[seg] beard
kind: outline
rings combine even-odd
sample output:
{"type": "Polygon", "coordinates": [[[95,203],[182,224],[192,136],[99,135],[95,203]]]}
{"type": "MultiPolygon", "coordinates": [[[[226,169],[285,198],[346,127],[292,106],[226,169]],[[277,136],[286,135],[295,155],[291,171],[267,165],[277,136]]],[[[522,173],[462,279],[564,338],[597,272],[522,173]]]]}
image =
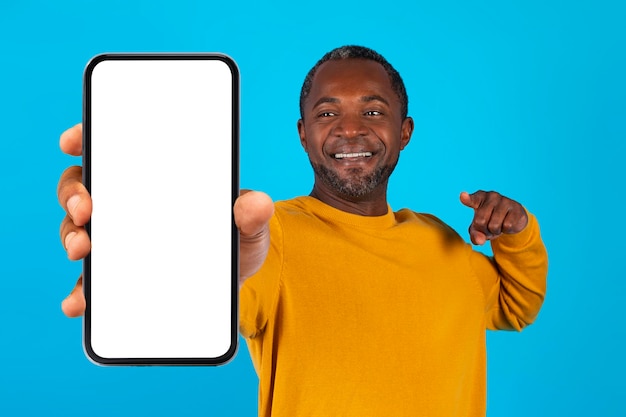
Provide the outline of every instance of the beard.
{"type": "Polygon", "coordinates": [[[341,195],[352,198],[361,198],[369,194],[382,184],[385,184],[399,161],[397,160],[391,164],[378,167],[370,173],[364,173],[362,168],[353,168],[347,171],[348,175],[341,177],[338,172],[327,167],[321,164],[311,162],[312,167],[316,176],[326,185],[334,190],[341,195]]]}

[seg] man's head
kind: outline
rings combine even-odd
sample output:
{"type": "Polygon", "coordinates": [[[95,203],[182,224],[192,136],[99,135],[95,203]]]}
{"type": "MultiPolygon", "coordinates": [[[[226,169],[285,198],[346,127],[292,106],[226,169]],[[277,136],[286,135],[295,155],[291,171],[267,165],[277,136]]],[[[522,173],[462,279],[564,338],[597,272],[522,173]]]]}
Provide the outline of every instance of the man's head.
{"type": "Polygon", "coordinates": [[[323,195],[331,199],[345,201],[386,201],[386,190],[389,177],[397,163],[400,152],[409,141],[413,128],[413,120],[406,116],[407,99],[403,82],[398,73],[382,56],[367,48],[350,46],[336,49],[325,55],[313,68],[306,77],[301,94],[301,108],[302,118],[298,122],[298,129],[302,145],[307,153],[315,174],[314,194],[323,195]]]}
{"type": "Polygon", "coordinates": [[[319,67],[326,62],[331,60],[352,59],[361,59],[374,61],[378,63],[384,68],[388,75],[393,89],[396,93],[401,104],[401,112],[403,120],[408,114],[408,97],[403,80],[397,70],[381,55],[377,52],[369,48],[353,45],[347,45],[332,50],[327,53],[311,68],[306,76],[301,89],[300,98],[300,111],[302,119],[303,117],[303,105],[310,92],[312,81],[319,67]]]}

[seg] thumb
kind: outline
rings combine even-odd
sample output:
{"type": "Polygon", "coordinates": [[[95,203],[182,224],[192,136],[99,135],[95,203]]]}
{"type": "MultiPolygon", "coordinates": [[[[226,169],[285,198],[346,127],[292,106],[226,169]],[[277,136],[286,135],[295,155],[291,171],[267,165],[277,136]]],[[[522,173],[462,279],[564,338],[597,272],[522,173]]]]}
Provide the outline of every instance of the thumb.
{"type": "Polygon", "coordinates": [[[239,197],[235,202],[233,209],[235,222],[239,230],[242,237],[252,237],[262,232],[266,226],[273,213],[274,207],[272,200],[267,194],[260,192],[248,190],[242,190],[239,197]]]}
{"type": "Polygon", "coordinates": [[[274,206],[272,201],[268,195],[260,192],[246,190],[242,190],[240,196],[236,201],[233,208],[235,221],[240,233],[239,283],[242,285],[244,281],[258,271],[263,264],[268,252],[270,242],[269,227],[269,222],[274,210],[274,206]]]}

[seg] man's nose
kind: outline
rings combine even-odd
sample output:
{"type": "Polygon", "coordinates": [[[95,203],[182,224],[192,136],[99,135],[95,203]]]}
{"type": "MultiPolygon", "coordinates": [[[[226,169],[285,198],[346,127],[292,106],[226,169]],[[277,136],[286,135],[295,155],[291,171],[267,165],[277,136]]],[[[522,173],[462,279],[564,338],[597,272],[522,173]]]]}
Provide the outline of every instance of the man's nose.
{"type": "Polygon", "coordinates": [[[357,114],[343,114],[338,120],[333,132],[335,135],[349,138],[361,136],[366,135],[368,130],[361,116],[357,114]]]}

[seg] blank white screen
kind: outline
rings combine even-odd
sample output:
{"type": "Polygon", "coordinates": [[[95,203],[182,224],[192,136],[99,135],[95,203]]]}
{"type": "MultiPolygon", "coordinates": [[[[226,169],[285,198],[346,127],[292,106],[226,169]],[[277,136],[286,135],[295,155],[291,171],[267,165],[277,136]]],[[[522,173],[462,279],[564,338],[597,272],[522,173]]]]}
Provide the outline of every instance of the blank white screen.
{"type": "Polygon", "coordinates": [[[106,60],[96,64],[91,77],[91,191],[93,202],[91,225],[91,347],[98,356],[105,358],[214,358],[224,355],[230,349],[232,320],[231,289],[232,107],[233,74],[227,64],[219,60],[106,60]]]}

